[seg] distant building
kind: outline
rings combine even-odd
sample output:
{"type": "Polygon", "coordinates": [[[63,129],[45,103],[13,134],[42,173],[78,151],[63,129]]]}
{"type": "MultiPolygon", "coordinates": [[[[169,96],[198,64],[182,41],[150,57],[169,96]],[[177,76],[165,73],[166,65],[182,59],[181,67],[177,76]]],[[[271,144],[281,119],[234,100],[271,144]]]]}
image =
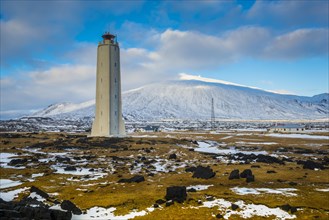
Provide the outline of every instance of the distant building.
{"type": "Polygon", "coordinates": [[[160,126],[155,126],[147,125],[147,126],[136,128],[135,127],[135,132],[160,132],[160,126]]]}
{"type": "Polygon", "coordinates": [[[268,129],[269,132],[280,132],[284,133],[297,132],[303,132],[305,131],[305,127],[304,125],[296,124],[278,124],[273,126],[268,129]]]}

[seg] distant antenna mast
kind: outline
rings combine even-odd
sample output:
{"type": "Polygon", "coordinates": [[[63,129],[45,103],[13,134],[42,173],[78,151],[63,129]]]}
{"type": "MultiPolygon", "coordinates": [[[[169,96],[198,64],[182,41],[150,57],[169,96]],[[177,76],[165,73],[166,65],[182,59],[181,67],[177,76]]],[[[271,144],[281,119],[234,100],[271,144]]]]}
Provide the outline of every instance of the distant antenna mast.
{"type": "Polygon", "coordinates": [[[211,105],[212,103],[211,108],[211,129],[214,130],[215,130],[215,119],[214,104],[214,100],[212,97],[211,105]]]}

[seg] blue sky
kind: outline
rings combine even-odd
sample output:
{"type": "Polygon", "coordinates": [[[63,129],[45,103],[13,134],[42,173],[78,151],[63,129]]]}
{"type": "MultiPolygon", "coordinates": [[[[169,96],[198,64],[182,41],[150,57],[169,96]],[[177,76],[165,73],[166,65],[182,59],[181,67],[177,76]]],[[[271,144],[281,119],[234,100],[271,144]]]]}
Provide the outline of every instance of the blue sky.
{"type": "Polygon", "coordinates": [[[223,1],[89,1],[29,1],[1,0],[0,20],[1,24],[1,116],[28,110],[39,109],[56,102],[79,102],[93,99],[95,94],[95,74],[96,47],[102,33],[109,30],[117,35],[121,48],[122,90],[128,90],[154,82],[179,78],[179,73],[184,73],[218,79],[279,92],[310,96],[328,91],[328,19],[329,2],[324,0],[258,1],[227,0],[223,1]]]}

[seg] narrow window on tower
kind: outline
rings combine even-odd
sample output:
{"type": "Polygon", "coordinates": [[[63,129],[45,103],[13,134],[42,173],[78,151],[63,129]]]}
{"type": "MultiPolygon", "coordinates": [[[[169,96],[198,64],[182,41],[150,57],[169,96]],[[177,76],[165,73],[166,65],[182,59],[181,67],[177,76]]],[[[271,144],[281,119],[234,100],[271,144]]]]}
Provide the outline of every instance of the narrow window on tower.
{"type": "Polygon", "coordinates": [[[115,111],[115,117],[117,115],[117,111],[115,111]]]}
{"type": "Polygon", "coordinates": [[[115,93],[115,98],[116,100],[117,96],[115,93]]]}
{"type": "Polygon", "coordinates": [[[115,84],[117,81],[115,77],[115,79],[115,84]]]}
{"type": "Polygon", "coordinates": [[[115,66],[116,68],[117,64],[115,61],[115,66]]]}

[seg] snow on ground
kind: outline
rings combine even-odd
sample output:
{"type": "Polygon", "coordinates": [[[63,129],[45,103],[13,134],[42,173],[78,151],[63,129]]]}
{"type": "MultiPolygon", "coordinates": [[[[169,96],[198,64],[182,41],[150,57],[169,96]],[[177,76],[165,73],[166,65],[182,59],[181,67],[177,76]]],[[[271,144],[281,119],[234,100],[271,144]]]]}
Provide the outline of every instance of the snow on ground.
{"type": "Polygon", "coordinates": [[[223,199],[216,199],[212,201],[205,201],[201,207],[208,207],[206,208],[218,207],[218,208],[223,214],[224,219],[230,219],[231,214],[232,215],[238,215],[242,217],[243,218],[251,218],[255,216],[259,216],[266,217],[275,216],[277,220],[278,219],[283,219],[281,220],[289,219],[293,219],[297,217],[295,215],[291,215],[287,212],[279,208],[270,208],[264,205],[248,204],[241,200],[234,203],[235,204],[239,206],[239,209],[235,211],[231,210],[231,202],[228,201],[223,199]],[[227,211],[230,210],[229,212],[227,211]]]}
{"type": "Polygon", "coordinates": [[[329,136],[310,135],[308,134],[290,134],[274,133],[276,134],[272,133],[274,134],[266,134],[265,136],[275,137],[284,138],[294,138],[311,139],[320,139],[329,140],[329,136]]]}
{"type": "Polygon", "coordinates": [[[8,188],[20,185],[21,184],[23,183],[19,181],[15,181],[8,179],[0,179],[0,189],[8,188]]]}
{"type": "Polygon", "coordinates": [[[198,141],[198,143],[199,147],[195,149],[195,151],[207,153],[222,154],[235,154],[239,153],[248,154],[253,154],[257,155],[262,154],[269,154],[265,151],[243,151],[239,150],[234,147],[231,147],[227,149],[219,149],[217,143],[215,142],[210,142],[198,141]]]}
{"type": "Polygon", "coordinates": [[[329,188],[327,188],[321,189],[317,188],[314,190],[322,192],[329,192],[329,188]]]}
{"type": "Polygon", "coordinates": [[[287,196],[297,196],[297,194],[292,192],[297,191],[297,189],[293,188],[279,188],[275,189],[265,188],[251,188],[239,187],[235,187],[230,189],[238,195],[244,195],[253,194],[258,195],[262,193],[275,194],[281,194],[287,196]]]}
{"type": "Polygon", "coordinates": [[[249,144],[250,145],[274,145],[278,143],[274,142],[249,142],[239,141],[234,143],[238,144],[247,145],[249,144]]]}
{"type": "Polygon", "coordinates": [[[0,198],[4,200],[5,201],[11,201],[20,193],[27,190],[28,188],[29,190],[29,187],[25,187],[23,188],[22,188],[10,191],[4,192],[1,191],[0,194],[0,198]]]}
{"type": "Polygon", "coordinates": [[[214,185],[193,185],[191,186],[186,187],[187,190],[192,189],[192,188],[196,190],[196,191],[200,191],[205,190],[214,185]]]}
{"type": "Polygon", "coordinates": [[[88,219],[86,220],[95,219],[99,219],[104,220],[102,219],[120,220],[131,219],[137,216],[143,216],[155,210],[153,209],[155,208],[151,207],[147,208],[146,210],[138,211],[132,211],[132,212],[125,215],[119,216],[114,215],[114,213],[113,213],[116,209],[115,207],[111,207],[107,209],[102,207],[95,207],[88,209],[86,212],[86,214],[78,215],[72,215],[72,220],[83,220],[88,219]]]}

